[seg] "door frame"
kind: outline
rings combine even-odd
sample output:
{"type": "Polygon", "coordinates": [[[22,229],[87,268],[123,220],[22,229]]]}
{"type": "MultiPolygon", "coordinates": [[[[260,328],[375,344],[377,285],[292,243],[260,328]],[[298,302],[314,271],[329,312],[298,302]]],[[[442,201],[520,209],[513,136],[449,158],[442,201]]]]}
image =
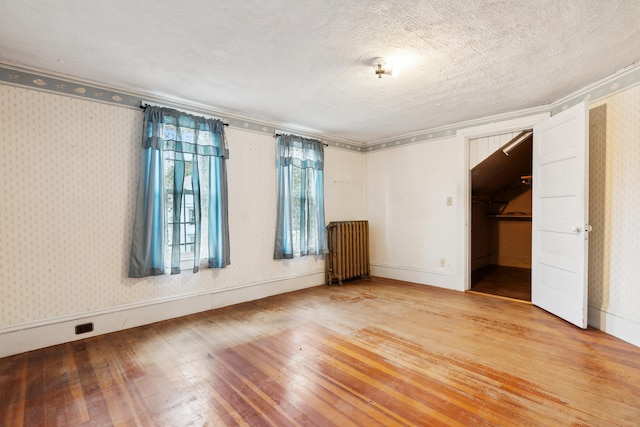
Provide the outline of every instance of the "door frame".
{"type": "Polygon", "coordinates": [[[458,284],[457,289],[463,291],[469,290],[471,286],[471,229],[470,225],[471,217],[471,172],[469,168],[470,140],[483,137],[519,131],[526,129],[532,129],[538,123],[550,117],[550,111],[519,118],[462,129],[456,131],[456,144],[460,154],[459,174],[461,186],[461,197],[462,203],[458,203],[457,215],[458,219],[458,284]]]}

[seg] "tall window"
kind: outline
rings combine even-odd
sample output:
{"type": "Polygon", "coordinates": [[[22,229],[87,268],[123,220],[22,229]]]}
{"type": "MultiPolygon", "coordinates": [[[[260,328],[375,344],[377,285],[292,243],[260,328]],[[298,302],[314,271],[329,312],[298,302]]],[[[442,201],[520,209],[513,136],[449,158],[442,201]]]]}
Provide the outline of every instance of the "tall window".
{"type": "Polygon", "coordinates": [[[227,204],[226,160],[228,155],[223,123],[217,120],[194,116],[171,109],[149,106],[145,111],[139,184],[129,272],[129,277],[141,277],[169,273],[178,274],[183,269],[190,268],[195,274],[201,266],[221,268],[230,263],[227,204]]]}
{"type": "Polygon", "coordinates": [[[277,135],[277,167],[278,201],[277,226],[274,255],[274,259],[292,258],[296,256],[302,256],[327,253],[325,234],[323,168],[324,157],[323,144],[319,141],[292,135],[277,135]]]}

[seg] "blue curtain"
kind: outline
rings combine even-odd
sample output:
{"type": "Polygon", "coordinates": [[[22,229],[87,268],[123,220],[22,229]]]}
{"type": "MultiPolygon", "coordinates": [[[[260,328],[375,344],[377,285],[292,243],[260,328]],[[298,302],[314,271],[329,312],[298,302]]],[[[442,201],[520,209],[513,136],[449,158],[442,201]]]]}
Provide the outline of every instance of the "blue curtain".
{"type": "Polygon", "coordinates": [[[223,268],[230,263],[230,253],[228,225],[226,163],[228,152],[223,123],[219,120],[194,116],[171,109],[149,106],[145,110],[142,141],[142,149],[135,219],[130,260],[129,277],[159,276],[169,270],[173,274],[180,273],[181,255],[188,251],[193,257],[193,273],[198,271],[202,257],[201,253],[202,233],[206,232],[204,249],[209,253],[205,255],[208,267],[223,268]]]}
{"type": "Polygon", "coordinates": [[[327,248],[325,234],[323,165],[324,161],[324,147],[320,141],[305,138],[293,135],[277,135],[277,189],[278,193],[277,210],[277,223],[274,255],[274,259],[290,259],[297,255],[301,256],[327,254],[327,248]]]}

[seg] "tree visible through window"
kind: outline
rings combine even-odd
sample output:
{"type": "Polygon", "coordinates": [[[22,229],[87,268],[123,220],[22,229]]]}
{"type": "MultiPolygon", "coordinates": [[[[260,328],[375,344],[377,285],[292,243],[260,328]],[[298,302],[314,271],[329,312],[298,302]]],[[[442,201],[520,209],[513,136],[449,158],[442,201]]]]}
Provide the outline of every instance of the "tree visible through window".
{"type": "MultiPolygon", "coordinates": [[[[185,269],[193,260],[195,255],[196,233],[196,224],[194,200],[194,196],[200,197],[203,211],[201,217],[207,218],[208,192],[194,194],[192,183],[193,155],[184,155],[184,181],[178,217],[174,215],[174,208],[176,190],[175,185],[175,164],[174,153],[165,153],[165,187],[167,214],[167,243],[165,256],[170,260],[173,244],[174,228],[178,228],[181,266],[185,269]]],[[[206,237],[207,233],[206,224],[202,224],[202,232],[206,237]]],[[[200,250],[206,253],[206,247],[200,250]]],[[[206,238],[204,241],[206,246],[206,238]]]]}

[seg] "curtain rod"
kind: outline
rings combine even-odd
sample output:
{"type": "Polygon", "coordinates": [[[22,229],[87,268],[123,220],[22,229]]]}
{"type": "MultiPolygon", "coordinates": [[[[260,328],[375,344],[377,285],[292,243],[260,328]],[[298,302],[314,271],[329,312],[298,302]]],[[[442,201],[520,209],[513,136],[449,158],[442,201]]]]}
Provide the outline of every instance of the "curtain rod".
{"type": "MultiPolygon", "coordinates": [[[[140,109],[144,110],[142,111],[146,110],[147,107],[151,105],[149,104],[142,104],[144,105],[140,105],[140,109]]],[[[225,126],[229,126],[229,124],[223,122],[224,127],[225,126]]],[[[190,114],[192,113],[187,113],[190,114]]],[[[172,106],[171,108],[173,108],[172,106]]]]}
{"type": "Polygon", "coordinates": [[[292,134],[284,131],[276,130],[274,133],[274,137],[276,137],[282,135],[291,135],[298,136],[304,138],[317,140],[319,142],[324,146],[328,148],[329,144],[323,142],[317,138],[301,135],[296,134],[292,134]]]}

